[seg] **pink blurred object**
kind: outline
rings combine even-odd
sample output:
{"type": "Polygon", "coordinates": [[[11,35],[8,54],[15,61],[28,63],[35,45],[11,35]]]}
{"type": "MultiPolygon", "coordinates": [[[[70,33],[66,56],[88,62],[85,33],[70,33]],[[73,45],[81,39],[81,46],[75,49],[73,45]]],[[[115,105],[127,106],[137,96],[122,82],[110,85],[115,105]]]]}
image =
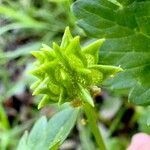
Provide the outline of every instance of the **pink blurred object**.
{"type": "Polygon", "coordinates": [[[150,150],[150,135],[143,133],[137,133],[139,134],[135,134],[132,138],[131,143],[127,149],[128,150],[150,150]]]}

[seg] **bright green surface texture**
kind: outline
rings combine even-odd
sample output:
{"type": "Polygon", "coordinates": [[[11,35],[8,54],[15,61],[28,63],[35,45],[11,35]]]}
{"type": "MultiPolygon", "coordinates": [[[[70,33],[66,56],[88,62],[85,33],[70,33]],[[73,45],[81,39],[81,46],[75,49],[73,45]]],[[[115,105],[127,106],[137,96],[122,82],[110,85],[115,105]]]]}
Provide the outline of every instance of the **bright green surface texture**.
{"type": "Polygon", "coordinates": [[[103,80],[112,75],[114,75],[119,72],[123,70],[119,67],[108,66],[102,65],[98,65],[98,58],[99,48],[105,39],[101,39],[94,42],[85,47],[81,48],[79,39],[79,35],[73,38],[70,32],[68,26],[66,29],[60,46],[53,42],[53,49],[46,45],[44,45],[40,52],[39,50],[31,53],[38,59],[35,63],[35,69],[30,72],[39,79],[30,87],[35,90],[34,91],[33,95],[37,95],[40,94],[44,95],[43,99],[39,105],[39,109],[48,103],[57,103],[61,104],[65,102],[75,100],[79,100],[87,102],[93,106],[94,106],[89,90],[92,86],[100,84],[103,80]]]}
{"type": "Polygon", "coordinates": [[[120,65],[125,71],[121,73],[112,80],[109,81],[108,84],[112,89],[125,89],[132,88],[129,97],[130,102],[137,104],[142,105],[150,104],[150,0],[130,0],[126,1],[120,0],[79,0],[73,4],[73,11],[78,20],[79,26],[84,29],[87,34],[93,37],[100,38],[107,38],[101,49],[100,58],[100,62],[103,64],[120,65]]]}

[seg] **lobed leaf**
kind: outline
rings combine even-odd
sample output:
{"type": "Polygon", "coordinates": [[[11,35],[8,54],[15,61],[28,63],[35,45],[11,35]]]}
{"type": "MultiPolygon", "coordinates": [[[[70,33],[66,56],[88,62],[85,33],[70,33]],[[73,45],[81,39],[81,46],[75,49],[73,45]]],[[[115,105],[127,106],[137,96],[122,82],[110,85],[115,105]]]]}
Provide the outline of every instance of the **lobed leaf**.
{"type": "Polygon", "coordinates": [[[145,105],[150,103],[150,84],[149,80],[150,76],[150,0],[133,0],[127,1],[119,0],[115,1],[111,0],[79,0],[74,3],[73,7],[73,11],[78,20],[78,25],[90,36],[97,38],[106,38],[105,42],[101,48],[100,57],[99,61],[103,64],[108,65],[113,65],[120,66],[126,70],[119,74],[114,78],[107,81],[106,85],[110,87],[114,90],[117,89],[132,89],[130,92],[129,101],[133,103],[141,105],[145,105]]]}

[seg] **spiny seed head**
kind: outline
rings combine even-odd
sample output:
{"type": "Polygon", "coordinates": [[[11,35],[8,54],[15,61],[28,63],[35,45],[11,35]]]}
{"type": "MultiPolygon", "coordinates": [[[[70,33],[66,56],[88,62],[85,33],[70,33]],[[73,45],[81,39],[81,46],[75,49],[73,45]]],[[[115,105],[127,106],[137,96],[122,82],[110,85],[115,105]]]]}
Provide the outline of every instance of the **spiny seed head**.
{"type": "Polygon", "coordinates": [[[80,38],[81,37],[77,36],[73,38],[69,30],[69,27],[66,28],[60,47],[58,44],[54,43],[52,48],[44,44],[40,51],[36,51],[31,53],[37,58],[35,65],[35,69],[30,72],[39,79],[30,87],[34,90],[33,95],[37,95],[42,94],[43,98],[38,107],[39,109],[48,103],[57,103],[61,104],[65,102],[69,102],[75,100],[73,99],[78,99],[84,102],[87,102],[94,106],[93,101],[88,88],[95,85],[101,84],[103,80],[112,75],[114,75],[118,72],[123,70],[119,67],[107,66],[102,65],[98,65],[99,49],[105,40],[103,39],[98,40],[85,47],[81,48],[80,43],[80,38]]]}

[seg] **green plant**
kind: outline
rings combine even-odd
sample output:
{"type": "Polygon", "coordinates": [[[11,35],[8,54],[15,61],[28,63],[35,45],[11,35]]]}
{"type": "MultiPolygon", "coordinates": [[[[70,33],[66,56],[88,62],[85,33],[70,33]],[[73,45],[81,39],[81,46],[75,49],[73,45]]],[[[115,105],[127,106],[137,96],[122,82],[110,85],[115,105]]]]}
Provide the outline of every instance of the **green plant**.
{"type": "Polygon", "coordinates": [[[121,73],[112,80],[108,80],[107,85],[113,90],[126,90],[130,89],[129,100],[131,103],[139,105],[146,105],[150,104],[150,84],[149,80],[150,74],[150,21],[150,10],[149,12],[150,4],[150,0],[131,0],[127,1],[119,0],[79,0],[73,4],[73,11],[75,15],[78,19],[78,25],[90,36],[98,38],[107,38],[101,50],[101,54],[100,61],[103,64],[121,65],[125,70],[125,71],[121,73]]]}
{"type": "Polygon", "coordinates": [[[45,96],[39,105],[39,109],[46,104],[44,103],[54,103],[58,102],[60,104],[71,101],[79,101],[79,103],[84,101],[89,103],[90,105],[94,106],[93,101],[89,92],[91,88],[92,91],[93,86],[100,84],[104,80],[108,77],[114,75],[119,72],[123,70],[119,67],[114,67],[110,66],[98,65],[98,56],[99,48],[102,44],[104,40],[98,40],[87,46],[83,48],[80,47],[79,35],[73,38],[70,32],[68,27],[67,27],[64,34],[62,42],[60,47],[55,43],[53,43],[53,48],[48,47],[47,45],[43,45],[43,48],[39,51],[32,52],[33,55],[39,60],[35,62],[36,69],[30,72],[38,78],[38,82],[37,80],[31,87],[34,91],[33,95],[41,94],[45,96]]]}
{"type": "MultiPolygon", "coordinates": [[[[53,42],[53,49],[46,45],[43,45],[42,51],[31,52],[38,59],[35,63],[36,68],[30,72],[39,79],[31,86],[34,91],[34,95],[42,94],[44,96],[39,105],[38,108],[40,108],[49,103],[55,103],[62,104],[66,102],[71,102],[73,112],[78,109],[82,109],[85,113],[88,119],[93,134],[98,145],[99,149],[106,150],[105,144],[96,123],[97,119],[94,108],[94,103],[92,95],[101,89],[96,86],[101,84],[103,80],[114,75],[123,70],[119,67],[110,66],[104,65],[98,65],[98,58],[99,48],[105,40],[101,39],[94,42],[83,48],[80,47],[79,36],[73,38],[70,32],[68,26],[66,29],[60,46],[53,42]]],[[[35,141],[35,137],[38,129],[33,129],[35,128],[39,128],[38,122],[34,127],[27,139],[27,135],[24,135],[23,139],[20,144],[25,143],[26,149],[38,149],[34,146],[40,147],[44,147],[41,149],[57,149],[67,136],[69,132],[66,128],[72,128],[75,123],[76,117],[72,116],[70,111],[69,116],[65,114],[61,115],[59,119],[55,115],[50,122],[51,122],[48,130],[55,132],[56,135],[52,137],[48,137],[51,135],[45,135],[46,140],[42,142],[37,142],[43,137],[41,134],[39,139],[35,141]],[[64,119],[69,121],[69,118],[72,118],[68,126],[65,121],[61,124],[56,121],[62,122],[64,119]],[[53,128],[56,126],[50,125],[52,124],[56,124],[57,129],[53,128]],[[43,143],[49,141],[48,145],[43,143]],[[59,128],[60,132],[57,131],[59,128]]],[[[44,130],[46,130],[46,125],[43,125],[44,130]]],[[[43,118],[40,123],[44,124],[43,118]]]]}
{"type": "Polygon", "coordinates": [[[36,100],[41,99],[38,106],[41,112],[48,108],[51,112],[51,107],[44,107],[48,105],[56,108],[56,114],[47,120],[45,116],[40,118],[35,124],[29,133],[26,130],[18,145],[17,150],[53,150],[62,149],[64,140],[73,139],[82,150],[94,150],[98,149],[103,150],[122,150],[126,148],[132,135],[138,132],[143,132],[150,133],[150,119],[149,115],[150,93],[149,89],[150,85],[149,79],[150,75],[150,14],[150,0],[144,0],[68,0],[43,0],[39,1],[35,0],[28,0],[24,1],[20,0],[13,1],[9,0],[2,0],[0,8],[1,28],[0,35],[1,49],[5,50],[0,52],[0,95],[0,130],[3,130],[0,134],[0,149],[6,150],[14,146],[18,139],[18,136],[23,129],[20,125],[18,131],[9,122],[9,118],[3,107],[3,103],[6,98],[23,89],[23,87],[29,83],[22,78],[21,82],[10,82],[11,74],[6,66],[12,61],[15,62],[15,67],[19,67],[24,63],[28,70],[32,65],[30,54],[31,51],[36,60],[30,73],[35,76],[35,82],[31,87],[36,100]],[[68,25],[73,33],[81,35],[74,37],[71,34],[68,26],[65,31],[63,30],[68,25]],[[75,16],[79,26],[85,31],[85,35],[75,24],[75,16]],[[52,40],[62,44],[53,43],[51,48],[47,44],[51,44],[52,40]],[[70,134],[73,128],[80,133],[70,134]],[[39,51],[32,51],[39,49],[41,43],[45,43],[39,51]],[[70,4],[74,2],[72,6],[73,15],[70,10],[70,4]],[[83,48],[80,43],[80,37],[84,45],[83,48]],[[64,32],[64,35],[60,43],[60,38],[64,32]],[[13,51],[4,52],[12,49],[16,49],[13,51]],[[142,105],[145,107],[140,107],[136,105],[142,105]],[[15,48],[10,46],[15,44],[15,48]],[[82,142],[78,144],[78,139],[82,142]],[[96,38],[91,40],[89,37],[96,38]],[[76,136],[77,140],[71,135],[76,136]],[[96,97],[100,98],[99,102],[96,97]],[[15,139],[10,141],[9,139],[15,139]]]}
{"type": "Polygon", "coordinates": [[[2,90],[0,90],[0,94],[3,96],[0,99],[0,101],[3,101],[10,96],[14,94],[18,93],[18,88],[20,92],[24,87],[26,83],[22,81],[18,80],[14,83],[11,78],[14,76],[14,70],[22,68],[25,65],[27,68],[29,64],[24,63],[26,62],[31,62],[31,57],[30,52],[33,50],[38,50],[42,42],[47,43],[53,40],[59,41],[63,33],[65,26],[68,25],[76,32],[76,28],[74,24],[74,18],[70,10],[70,5],[71,1],[66,0],[60,1],[53,1],[43,0],[38,2],[33,0],[34,1],[28,0],[24,1],[16,0],[18,1],[4,0],[0,1],[0,21],[1,19],[0,28],[1,28],[0,33],[0,72],[0,76],[2,83],[2,90]],[[13,62],[11,65],[8,63],[13,62]]]}

